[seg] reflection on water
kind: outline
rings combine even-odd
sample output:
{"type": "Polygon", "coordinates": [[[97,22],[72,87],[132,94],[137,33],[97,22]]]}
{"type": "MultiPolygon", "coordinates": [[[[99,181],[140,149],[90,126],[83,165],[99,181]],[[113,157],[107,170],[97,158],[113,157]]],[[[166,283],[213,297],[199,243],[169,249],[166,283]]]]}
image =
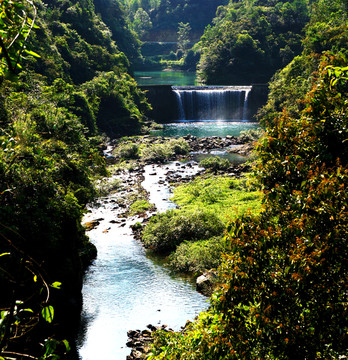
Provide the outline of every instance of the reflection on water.
{"type": "Polygon", "coordinates": [[[259,124],[255,122],[241,121],[211,121],[180,121],[173,123],[165,124],[163,130],[156,130],[151,132],[151,134],[156,136],[175,137],[179,137],[189,135],[195,136],[200,138],[204,137],[213,136],[217,136],[224,137],[228,135],[235,136],[239,136],[241,131],[246,130],[255,129],[259,127],[259,124]]]}
{"type": "Polygon", "coordinates": [[[171,71],[146,71],[142,72],[134,72],[134,77],[138,84],[139,85],[166,85],[181,86],[185,86],[196,85],[196,74],[193,72],[171,71]]]}

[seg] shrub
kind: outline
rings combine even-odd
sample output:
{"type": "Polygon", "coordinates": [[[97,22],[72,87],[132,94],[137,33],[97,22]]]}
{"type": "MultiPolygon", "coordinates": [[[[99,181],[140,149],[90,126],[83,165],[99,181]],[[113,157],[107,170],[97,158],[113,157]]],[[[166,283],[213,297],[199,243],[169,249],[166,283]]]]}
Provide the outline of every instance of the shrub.
{"type": "Polygon", "coordinates": [[[157,252],[169,252],[174,250],[178,245],[184,241],[191,241],[207,239],[214,236],[222,234],[224,227],[222,222],[214,213],[201,210],[196,210],[192,212],[176,210],[170,210],[164,213],[159,214],[151,218],[150,221],[145,228],[143,234],[143,241],[146,247],[157,252]]]}
{"type": "Polygon", "coordinates": [[[188,154],[189,150],[189,146],[184,139],[180,138],[181,139],[172,139],[166,143],[162,144],[151,144],[143,147],[141,151],[141,159],[145,161],[152,161],[163,162],[169,159],[175,155],[183,155],[188,154]]]}
{"type": "Polygon", "coordinates": [[[211,156],[213,157],[208,157],[200,161],[199,165],[204,168],[212,171],[216,172],[219,170],[225,170],[229,168],[230,166],[230,164],[228,160],[227,159],[223,159],[217,156],[211,156]]]}
{"type": "Polygon", "coordinates": [[[239,137],[240,140],[245,143],[250,142],[257,140],[261,137],[264,132],[261,128],[256,128],[258,129],[253,129],[245,130],[241,131],[239,137]]]}
{"type": "Polygon", "coordinates": [[[221,262],[221,256],[224,250],[224,243],[222,237],[214,237],[207,240],[203,240],[194,242],[185,242],[180,244],[176,250],[170,257],[170,267],[176,271],[180,272],[201,273],[207,269],[216,268],[221,262]]]}
{"type": "Polygon", "coordinates": [[[116,149],[114,153],[120,157],[122,159],[126,160],[133,159],[137,159],[139,156],[139,148],[137,144],[131,143],[125,143],[127,144],[122,144],[116,149]]]}
{"type": "Polygon", "coordinates": [[[145,212],[150,210],[154,208],[154,205],[145,200],[141,199],[142,200],[136,200],[130,207],[129,215],[140,215],[145,213],[145,212]]]}
{"type": "Polygon", "coordinates": [[[178,138],[180,139],[171,139],[169,143],[168,142],[168,146],[172,153],[176,155],[184,155],[188,154],[190,149],[189,144],[182,138],[178,138]]]}
{"type": "Polygon", "coordinates": [[[144,147],[141,151],[141,159],[145,161],[163,162],[169,158],[170,157],[170,153],[168,148],[163,144],[153,144],[150,146],[144,147]]]}

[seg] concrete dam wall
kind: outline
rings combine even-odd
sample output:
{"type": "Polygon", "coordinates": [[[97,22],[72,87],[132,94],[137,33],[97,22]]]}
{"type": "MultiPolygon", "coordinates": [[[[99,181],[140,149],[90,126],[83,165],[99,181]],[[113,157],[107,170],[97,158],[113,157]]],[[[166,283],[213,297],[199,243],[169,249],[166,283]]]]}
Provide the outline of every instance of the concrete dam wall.
{"type": "Polygon", "coordinates": [[[148,99],[153,109],[146,115],[150,118],[160,123],[165,123],[180,120],[229,120],[233,121],[252,120],[258,109],[267,102],[268,89],[266,85],[238,86],[182,86],[160,85],[152,85],[150,86],[139,86],[140,89],[145,91],[148,99]]]}

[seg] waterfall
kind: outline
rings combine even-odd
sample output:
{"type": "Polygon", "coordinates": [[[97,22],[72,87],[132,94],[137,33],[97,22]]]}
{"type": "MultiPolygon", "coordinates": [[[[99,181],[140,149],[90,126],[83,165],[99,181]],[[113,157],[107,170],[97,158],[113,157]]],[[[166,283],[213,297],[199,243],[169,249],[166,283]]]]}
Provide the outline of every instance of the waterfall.
{"type": "Polygon", "coordinates": [[[245,92],[243,108],[243,113],[242,120],[246,120],[246,118],[248,107],[248,98],[251,88],[250,89],[246,89],[245,92]]]}
{"type": "Polygon", "coordinates": [[[173,90],[176,95],[180,120],[245,120],[247,109],[247,100],[251,87],[239,87],[235,86],[221,87],[213,86],[215,87],[173,87],[173,90]]]}
{"type": "Polygon", "coordinates": [[[181,120],[185,120],[185,113],[182,100],[181,101],[181,96],[179,90],[174,90],[174,92],[176,96],[178,106],[179,114],[179,119],[181,120]]]}

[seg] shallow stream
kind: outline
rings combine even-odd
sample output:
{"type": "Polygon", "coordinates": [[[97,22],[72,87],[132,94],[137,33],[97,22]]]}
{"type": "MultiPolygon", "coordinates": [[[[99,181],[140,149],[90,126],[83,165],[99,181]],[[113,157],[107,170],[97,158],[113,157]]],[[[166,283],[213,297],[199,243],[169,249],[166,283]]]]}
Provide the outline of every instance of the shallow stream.
{"type": "MultiPolygon", "coordinates": [[[[99,205],[89,208],[90,212],[85,216],[84,221],[99,220],[99,225],[89,232],[90,239],[97,246],[98,256],[89,269],[84,281],[83,294],[83,309],[82,320],[83,324],[78,344],[79,352],[81,360],[124,360],[131,350],[126,347],[127,337],[127,331],[133,329],[145,329],[148,324],[159,325],[165,324],[177,331],[185,324],[187,320],[193,320],[196,315],[208,306],[207,298],[196,291],[193,283],[187,279],[171,275],[167,269],[146,256],[145,250],[138,241],[133,238],[130,225],[142,219],[123,217],[124,208],[119,205],[121,199],[129,194],[129,191],[122,191],[99,200],[99,205]]],[[[182,168],[182,164],[174,162],[164,166],[150,165],[145,167],[143,186],[150,194],[150,201],[157,205],[158,211],[163,211],[174,206],[169,200],[170,192],[164,180],[166,171],[180,171],[182,176],[191,175],[199,168],[195,166],[182,168]]],[[[131,189],[136,180],[133,173],[125,173],[121,178],[131,189]]]]}

